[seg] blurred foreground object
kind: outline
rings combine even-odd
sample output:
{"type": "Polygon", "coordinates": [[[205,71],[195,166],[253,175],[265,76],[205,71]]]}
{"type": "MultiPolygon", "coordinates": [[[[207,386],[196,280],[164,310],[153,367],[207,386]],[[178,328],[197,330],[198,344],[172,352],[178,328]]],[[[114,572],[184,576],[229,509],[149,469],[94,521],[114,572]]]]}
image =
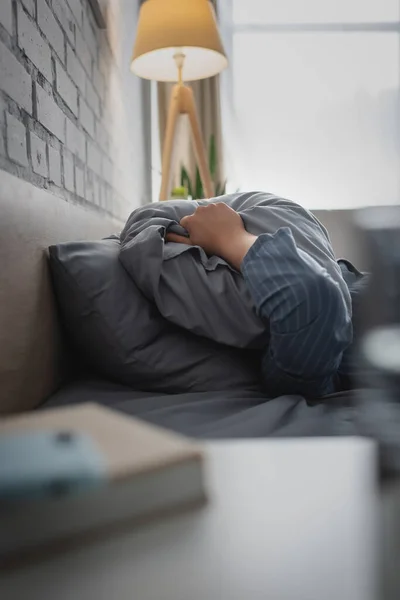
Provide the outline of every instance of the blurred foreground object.
{"type": "MultiPolygon", "coordinates": [[[[198,447],[184,438],[94,404],[84,404],[80,406],[39,411],[26,415],[5,418],[0,425],[0,436],[31,434],[38,431],[66,431],[90,437],[102,456],[103,471],[101,484],[87,486],[63,485],[63,471],[58,468],[57,487],[49,483],[47,495],[44,489],[39,497],[28,494],[26,499],[19,497],[17,502],[0,502],[0,565],[7,562],[12,556],[34,553],[38,555],[41,546],[44,550],[56,542],[70,541],[79,534],[86,534],[99,530],[120,525],[126,521],[139,522],[164,513],[202,503],[205,497],[202,472],[202,455],[198,447]]],[[[79,465],[75,465],[77,471],[83,472],[79,465]]],[[[87,457],[83,454],[81,458],[83,463],[87,457]]]]}
{"type": "Polygon", "coordinates": [[[357,387],[363,388],[359,395],[359,432],[364,435],[370,435],[379,442],[382,471],[386,474],[400,475],[400,207],[364,209],[357,214],[357,224],[363,233],[364,247],[371,275],[367,292],[363,300],[362,313],[362,336],[359,350],[360,370],[361,375],[357,387]]]}
{"type": "Polygon", "coordinates": [[[364,248],[371,272],[370,284],[363,302],[363,313],[362,322],[363,334],[358,352],[360,375],[357,387],[362,388],[358,393],[357,418],[356,426],[359,433],[371,437],[378,442],[381,483],[380,530],[380,587],[379,598],[383,600],[398,600],[400,593],[400,207],[366,209],[358,213],[357,224],[363,234],[364,248]]]}
{"type": "Polygon", "coordinates": [[[376,449],[373,441],[351,437],[340,438],[229,440],[205,443],[206,473],[210,500],[203,510],[178,514],[137,529],[127,527],[108,539],[104,536],[93,544],[81,544],[80,549],[53,556],[50,560],[0,575],[0,597],[9,600],[159,600],[382,600],[377,594],[376,517],[377,512],[376,449]]]}

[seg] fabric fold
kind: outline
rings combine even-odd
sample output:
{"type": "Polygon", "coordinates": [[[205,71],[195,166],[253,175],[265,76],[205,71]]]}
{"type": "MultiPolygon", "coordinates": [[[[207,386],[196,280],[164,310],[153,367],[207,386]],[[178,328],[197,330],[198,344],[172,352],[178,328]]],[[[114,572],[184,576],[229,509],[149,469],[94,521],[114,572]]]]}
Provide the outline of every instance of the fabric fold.
{"type": "Polygon", "coordinates": [[[171,322],[199,336],[208,338],[225,345],[241,348],[262,349],[269,341],[269,325],[257,316],[253,302],[242,275],[220,258],[215,256],[210,257],[199,247],[165,242],[165,235],[168,230],[181,235],[187,235],[180,222],[183,217],[194,213],[197,207],[212,202],[225,202],[240,214],[247,230],[252,234],[274,233],[282,227],[289,227],[298,246],[326,269],[341,288],[349,309],[351,308],[349,292],[333,253],[327,231],[309,211],[290,201],[271,194],[258,192],[232,194],[209,200],[193,201],[173,201],[153,204],[137,209],[131,214],[121,235],[121,246],[120,259],[127,272],[148,300],[154,303],[162,316],[171,322]]]}

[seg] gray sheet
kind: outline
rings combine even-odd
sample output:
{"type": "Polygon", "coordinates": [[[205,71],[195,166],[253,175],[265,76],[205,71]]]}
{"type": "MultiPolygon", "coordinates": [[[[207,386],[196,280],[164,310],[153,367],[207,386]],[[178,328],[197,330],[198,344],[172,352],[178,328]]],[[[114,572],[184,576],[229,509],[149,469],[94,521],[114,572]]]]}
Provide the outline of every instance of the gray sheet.
{"type": "Polygon", "coordinates": [[[97,380],[87,380],[70,384],[53,396],[42,408],[85,402],[96,402],[122,412],[145,420],[152,423],[192,437],[208,439],[265,437],[278,436],[312,436],[351,435],[355,434],[354,412],[354,393],[350,392],[329,395],[321,402],[311,406],[301,396],[283,396],[269,401],[258,392],[242,390],[219,392],[192,393],[167,395],[135,391],[129,388],[115,384],[97,380]]]}
{"type": "MultiPolygon", "coordinates": [[[[206,205],[208,201],[181,201],[158,203],[134,210],[121,234],[121,248],[120,259],[126,270],[147,299],[155,303],[159,311],[167,320],[196,334],[230,346],[245,348],[262,348],[268,342],[268,326],[256,316],[253,304],[242,277],[218,256],[208,257],[201,248],[172,243],[164,244],[165,231],[169,230],[186,235],[185,230],[178,224],[182,218],[193,213],[199,205],[206,205]]],[[[327,231],[313,215],[301,206],[273,195],[259,192],[228,195],[210,200],[214,202],[225,202],[240,214],[248,231],[256,235],[264,233],[275,233],[280,227],[290,227],[298,247],[325,269],[339,285],[351,312],[350,296],[336,261],[327,231]]]]}

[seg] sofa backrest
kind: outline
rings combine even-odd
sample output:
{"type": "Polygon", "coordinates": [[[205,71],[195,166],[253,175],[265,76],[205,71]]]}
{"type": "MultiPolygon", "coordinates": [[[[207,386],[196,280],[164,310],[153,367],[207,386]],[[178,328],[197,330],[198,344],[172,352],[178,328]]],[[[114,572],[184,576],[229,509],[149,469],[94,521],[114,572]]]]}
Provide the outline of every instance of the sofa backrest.
{"type": "Polygon", "coordinates": [[[39,189],[5,172],[0,170],[0,414],[25,411],[37,407],[57,388],[62,378],[65,359],[47,259],[47,249],[49,245],[65,241],[97,239],[119,231],[121,225],[101,214],[70,203],[43,189],[39,189]]]}

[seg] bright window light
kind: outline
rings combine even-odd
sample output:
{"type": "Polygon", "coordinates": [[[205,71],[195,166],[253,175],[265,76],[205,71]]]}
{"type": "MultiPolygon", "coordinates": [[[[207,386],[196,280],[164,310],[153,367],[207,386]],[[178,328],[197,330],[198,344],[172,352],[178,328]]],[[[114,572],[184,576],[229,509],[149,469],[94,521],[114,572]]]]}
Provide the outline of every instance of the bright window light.
{"type": "Polygon", "coordinates": [[[349,23],[395,22],[400,20],[400,4],[398,0],[233,0],[233,22],[238,25],[252,23],[257,24],[262,23],[266,24],[287,23],[349,23]]]}
{"type": "Polygon", "coordinates": [[[278,31],[236,27],[232,23],[231,0],[220,0],[222,28],[230,61],[230,69],[223,79],[223,108],[225,151],[228,181],[241,190],[262,190],[288,197],[312,209],[352,208],[371,205],[396,204],[400,202],[400,22],[389,28],[382,27],[382,23],[399,18],[400,1],[384,0],[377,2],[338,0],[334,3],[320,0],[262,0],[233,1],[233,13],[238,23],[242,17],[247,23],[320,22],[323,29],[288,31],[284,27],[278,31]],[[326,31],[326,25],[335,21],[355,23],[358,18],[358,27],[344,31],[326,31]],[[377,19],[376,28],[368,26],[364,31],[361,24],[377,19]]]}

